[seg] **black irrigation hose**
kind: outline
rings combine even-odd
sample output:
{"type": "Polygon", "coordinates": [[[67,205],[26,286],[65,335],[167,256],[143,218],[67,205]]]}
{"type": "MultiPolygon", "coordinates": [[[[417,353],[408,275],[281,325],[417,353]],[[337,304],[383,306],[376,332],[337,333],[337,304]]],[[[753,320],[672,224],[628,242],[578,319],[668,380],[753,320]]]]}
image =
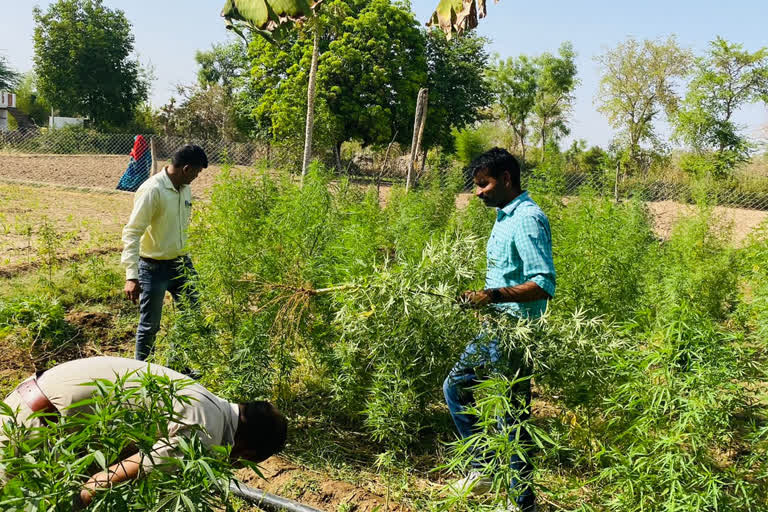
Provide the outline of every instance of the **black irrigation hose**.
{"type": "Polygon", "coordinates": [[[262,491],[248,486],[236,480],[230,483],[230,490],[234,495],[252,502],[265,510],[272,512],[324,512],[317,509],[304,505],[295,501],[262,491]]]}

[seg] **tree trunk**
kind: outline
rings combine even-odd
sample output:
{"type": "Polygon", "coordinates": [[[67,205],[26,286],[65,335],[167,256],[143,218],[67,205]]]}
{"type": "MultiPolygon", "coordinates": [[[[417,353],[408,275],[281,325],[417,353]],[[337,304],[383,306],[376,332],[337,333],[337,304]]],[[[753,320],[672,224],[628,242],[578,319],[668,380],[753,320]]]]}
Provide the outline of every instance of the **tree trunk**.
{"type": "Polygon", "coordinates": [[[409,163],[406,181],[406,192],[411,188],[413,176],[415,171],[416,160],[419,154],[422,139],[427,115],[428,93],[428,89],[424,88],[419,90],[417,101],[414,125],[414,129],[409,163]]]}
{"type": "Polygon", "coordinates": [[[308,88],[308,97],[306,121],[305,136],[305,143],[302,167],[302,181],[307,172],[311,157],[314,120],[314,116],[316,93],[316,82],[318,63],[320,28],[316,22],[313,30],[314,30],[313,50],[312,55],[308,88]]]}

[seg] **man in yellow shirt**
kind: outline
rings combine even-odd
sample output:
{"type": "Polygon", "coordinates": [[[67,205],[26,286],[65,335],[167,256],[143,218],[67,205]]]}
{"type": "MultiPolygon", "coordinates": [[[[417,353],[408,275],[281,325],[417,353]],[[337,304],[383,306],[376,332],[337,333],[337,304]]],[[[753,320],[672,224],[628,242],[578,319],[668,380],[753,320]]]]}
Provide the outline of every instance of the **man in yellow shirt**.
{"type": "Polygon", "coordinates": [[[170,165],[143,183],[135,193],[133,211],[123,230],[122,237],[124,247],[120,263],[126,268],[125,294],[132,301],[140,304],[140,319],[137,331],[135,357],[143,362],[154,350],[155,338],[160,326],[162,307],[166,291],[170,292],[176,302],[183,296],[194,306],[197,301],[197,295],[188,279],[195,272],[187,253],[187,230],[191,214],[192,200],[189,185],[208,164],[207,156],[201,147],[194,145],[186,145],[174,154],[170,165]]]}

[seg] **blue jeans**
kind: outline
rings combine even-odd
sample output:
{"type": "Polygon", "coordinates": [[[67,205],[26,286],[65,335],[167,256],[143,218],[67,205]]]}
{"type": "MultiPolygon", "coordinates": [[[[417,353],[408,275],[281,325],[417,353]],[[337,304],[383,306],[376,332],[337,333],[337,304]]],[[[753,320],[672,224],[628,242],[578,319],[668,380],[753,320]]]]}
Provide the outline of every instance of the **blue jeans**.
{"type": "MultiPolygon", "coordinates": [[[[525,404],[524,408],[516,416],[498,418],[499,425],[513,427],[529,418],[530,413],[531,389],[530,381],[531,369],[524,361],[521,354],[502,355],[497,339],[492,341],[480,334],[467,347],[444,381],[443,388],[444,396],[454,423],[461,438],[466,438],[478,432],[476,416],[465,412],[467,407],[474,404],[474,394],[470,388],[475,385],[492,371],[501,372],[509,377],[526,378],[515,384],[512,390],[511,403],[525,404]]],[[[514,477],[510,484],[510,494],[520,493],[516,498],[516,505],[524,512],[532,509],[535,499],[530,482],[531,464],[527,461],[514,454],[510,461],[510,468],[521,477],[520,481],[514,477]]],[[[524,446],[530,443],[530,437],[525,428],[521,428],[520,439],[524,446]]],[[[483,464],[483,460],[476,459],[471,463],[474,468],[479,469],[483,464]]],[[[510,434],[511,441],[514,434],[510,434]]]]}
{"type": "Polygon", "coordinates": [[[139,259],[139,283],[141,288],[140,299],[140,317],[137,331],[135,356],[137,360],[144,361],[153,353],[156,335],[160,327],[162,309],[166,291],[170,292],[174,301],[178,302],[183,297],[192,307],[197,307],[198,301],[198,296],[188,279],[196,274],[189,257],[184,256],[173,260],[149,262],[143,259],[139,259]]]}

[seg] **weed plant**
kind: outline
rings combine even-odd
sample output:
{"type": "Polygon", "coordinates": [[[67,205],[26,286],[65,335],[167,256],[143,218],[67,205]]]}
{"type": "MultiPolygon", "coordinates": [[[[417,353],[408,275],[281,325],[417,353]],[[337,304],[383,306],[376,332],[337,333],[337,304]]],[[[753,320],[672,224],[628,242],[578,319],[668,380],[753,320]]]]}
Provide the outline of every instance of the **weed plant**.
{"type": "MultiPolygon", "coordinates": [[[[539,176],[532,180],[534,197],[551,217],[559,292],[541,321],[517,323],[489,312],[472,313],[458,308],[453,299],[461,290],[482,287],[485,242],[493,222],[493,212],[474,201],[457,211],[451,191],[434,181],[415,191],[392,190],[384,207],[372,191],[363,192],[313,169],[301,189],[289,179],[230,175],[216,186],[213,199],[197,221],[193,236],[205,311],[220,350],[199,354],[213,360],[217,382],[226,392],[278,397],[290,409],[301,404],[301,415],[320,415],[353,429],[361,428],[380,449],[379,466],[389,474],[432,431],[448,442],[453,438],[436,409],[442,409],[441,382],[465,345],[481,331],[502,341],[507,350],[524,353],[534,368],[534,416],[524,427],[534,434],[535,482],[545,496],[575,510],[759,510],[766,505],[765,464],[755,453],[765,453],[766,403],[759,393],[765,381],[765,363],[746,325],[765,325],[759,300],[750,310],[740,305],[738,253],[728,245],[728,233],[707,210],[678,224],[668,241],[655,238],[647,210],[638,202],[617,203],[586,193],[565,203],[545,193],[558,187],[539,176]],[[537,402],[545,405],[548,415],[538,417],[537,402]]],[[[495,475],[499,503],[511,474],[497,469],[509,453],[524,451],[517,438],[493,428],[499,408],[514,408],[504,390],[515,377],[503,374],[483,382],[477,413],[487,428],[472,440],[459,443],[445,467],[467,467],[467,442],[498,454],[495,475]]],[[[484,504],[466,500],[429,502],[424,508],[480,507],[484,504]]],[[[761,251],[752,245],[753,260],[765,261],[761,251]]]]}
{"type": "Polygon", "coordinates": [[[546,315],[537,321],[518,321],[486,311],[461,310],[453,298],[463,290],[482,287],[487,239],[495,214],[475,200],[458,210],[450,185],[431,178],[410,192],[394,188],[384,204],[375,189],[362,190],[315,167],[301,186],[287,175],[226,171],[214,187],[211,201],[196,213],[190,234],[192,254],[199,274],[200,312],[191,316],[180,309],[167,316],[167,334],[160,349],[182,353],[190,365],[205,370],[204,384],[226,397],[273,398],[294,417],[319,418],[369,441],[389,481],[429,444],[452,443],[447,457],[433,456],[433,463],[453,472],[468,466],[470,446],[493,455],[488,466],[498,495],[485,503],[464,497],[429,497],[416,502],[416,509],[486,510],[505,503],[507,483],[514,476],[503,463],[510,454],[528,451],[516,433],[526,428],[532,436],[533,481],[543,502],[564,510],[659,511],[768,511],[768,404],[765,335],[768,331],[768,256],[765,229],[740,250],[730,246],[728,229],[705,207],[678,222],[667,241],[655,238],[647,209],[639,202],[615,203],[586,192],[573,198],[546,195],[561,186],[542,170],[530,180],[533,196],[551,219],[558,288],[546,315]],[[440,384],[465,345],[481,331],[524,358],[533,366],[533,416],[511,435],[495,422],[500,411],[520,408],[508,391],[516,376],[501,371],[480,382],[476,412],[483,427],[477,435],[457,444],[443,402],[440,384]]]}

